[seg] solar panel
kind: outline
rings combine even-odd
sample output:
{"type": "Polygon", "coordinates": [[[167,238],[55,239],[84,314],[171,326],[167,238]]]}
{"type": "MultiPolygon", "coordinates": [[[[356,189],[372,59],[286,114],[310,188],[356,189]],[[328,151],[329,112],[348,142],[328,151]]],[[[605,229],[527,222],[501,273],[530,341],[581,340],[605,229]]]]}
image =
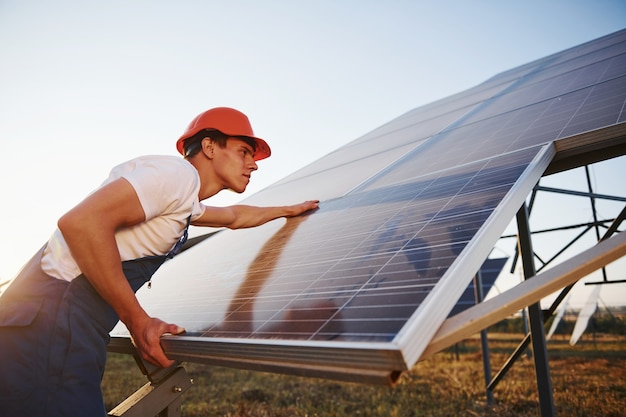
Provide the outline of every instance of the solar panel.
{"type": "MultiPolygon", "coordinates": [[[[626,76],[626,31],[622,31],[502,73],[469,90],[412,111],[351,142],[247,199],[246,204],[273,205],[319,197],[321,209],[304,217],[277,220],[253,229],[220,231],[166,263],[155,275],[151,289],[143,288],[137,293],[141,303],[154,316],[186,327],[187,334],[162,340],[169,356],[185,360],[363,381],[388,382],[416,363],[441,324],[447,318],[497,240],[555,156],[553,141],[625,122],[626,76]]],[[[127,331],[119,324],[111,335],[127,339],[127,331]]]]}

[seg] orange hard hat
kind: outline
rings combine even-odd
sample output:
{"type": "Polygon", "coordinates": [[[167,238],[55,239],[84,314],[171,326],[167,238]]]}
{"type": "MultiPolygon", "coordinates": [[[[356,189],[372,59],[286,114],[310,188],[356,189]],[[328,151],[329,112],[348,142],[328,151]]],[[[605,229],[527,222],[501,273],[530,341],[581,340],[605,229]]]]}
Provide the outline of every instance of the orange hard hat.
{"type": "Polygon", "coordinates": [[[254,158],[255,161],[265,159],[271,155],[271,151],[267,143],[261,138],[255,137],[250,123],[248,117],[240,111],[226,107],[218,107],[207,110],[194,118],[184,133],[178,140],[176,144],[178,152],[184,155],[183,144],[186,139],[191,137],[205,129],[215,129],[228,136],[235,137],[246,137],[255,141],[256,147],[254,158]]]}

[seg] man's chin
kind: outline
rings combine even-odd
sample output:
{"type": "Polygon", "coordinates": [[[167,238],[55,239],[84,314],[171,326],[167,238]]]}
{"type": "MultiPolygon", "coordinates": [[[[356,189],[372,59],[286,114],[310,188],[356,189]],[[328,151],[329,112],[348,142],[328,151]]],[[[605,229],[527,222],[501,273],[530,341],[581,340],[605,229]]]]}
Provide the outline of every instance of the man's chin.
{"type": "Polygon", "coordinates": [[[247,186],[245,186],[240,189],[236,189],[231,187],[232,188],[226,188],[226,190],[234,192],[240,194],[244,192],[246,190],[247,186]]]}

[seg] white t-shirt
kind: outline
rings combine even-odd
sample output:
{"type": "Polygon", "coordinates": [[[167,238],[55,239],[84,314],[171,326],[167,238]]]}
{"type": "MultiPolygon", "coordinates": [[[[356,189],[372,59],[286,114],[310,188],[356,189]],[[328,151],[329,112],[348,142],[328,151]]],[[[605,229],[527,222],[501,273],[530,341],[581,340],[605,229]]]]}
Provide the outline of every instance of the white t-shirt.
{"type": "MultiPolygon", "coordinates": [[[[145,221],[132,227],[119,230],[115,235],[122,261],[157,255],[164,255],[169,252],[181,236],[187,224],[187,218],[191,215],[193,220],[201,216],[204,208],[199,202],[198,198],[200,179],[197,170],[188,161],[176,156],[144,156],[123,163],[113,168],[104,185],[123,177],[134,187],[145,214],[145,221]]],[[[72,256],[60,230],[56,229],[48,242],[42,257],[41,267],[46,274],[59,279],[70,281],[82,274],[72,256]]]]}

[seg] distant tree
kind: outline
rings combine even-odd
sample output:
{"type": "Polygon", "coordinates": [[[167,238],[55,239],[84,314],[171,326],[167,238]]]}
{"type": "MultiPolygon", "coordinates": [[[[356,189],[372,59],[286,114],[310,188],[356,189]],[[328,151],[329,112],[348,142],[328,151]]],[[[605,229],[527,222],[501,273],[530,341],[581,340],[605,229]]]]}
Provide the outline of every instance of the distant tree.
{"type": "MultiPolygon", "coordinates": [[[[593,318],[593,325],[596,333],[600,333],[618,335],[626,335],[626,315],[622,314],[614,314],[605,310],[596,313],[593,318]]],[[[498,333],[524,333],[525,329],[523,316],[507,318],[489,327],[487,331],[498,333]]],[[[562,319],[554,333],[557,334],[563,334],[567,335],[572,333],[577,315],[571,315],[562,319]]],[[[545,327],[549,328],[554,317],[550,317],[545,323],[545,327]]]]}

